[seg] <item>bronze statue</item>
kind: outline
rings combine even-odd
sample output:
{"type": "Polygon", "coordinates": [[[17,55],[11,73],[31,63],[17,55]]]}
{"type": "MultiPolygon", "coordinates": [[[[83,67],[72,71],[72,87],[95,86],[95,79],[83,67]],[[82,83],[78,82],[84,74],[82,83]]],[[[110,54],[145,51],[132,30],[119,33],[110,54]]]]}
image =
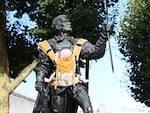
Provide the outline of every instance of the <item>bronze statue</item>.
{"type": "Polygon", "coordinates": [[[60,15],[56,17],[55,17],[52,23],[52,28],[53,28],[58,31],[59,34],[50,39],[40,42],[39,57],[38,64],[36,68],[35,67],[36,77],[36,82],[35,87],[38,92],[39,92],[35,105],[35,109],[34,107],[33,113],[76,113],[77,111],[78,105],[82,108],[84,113],[93,113],[93,109],[91,103],[87,90],[86,86],[84,84],[88,82],[88,80],[83,78],[80,72],[79,66],[79,62],[80,58],[89,60],[102,58],[105,52],[106,44],[106,43],[108,39],[105,31],[101,33],[101,34],[95,45],[91,44],[88,40],[85,39],[75,38],[69,34],[72,30],[71,24],[68,17],[65,15],[60,15]]]}

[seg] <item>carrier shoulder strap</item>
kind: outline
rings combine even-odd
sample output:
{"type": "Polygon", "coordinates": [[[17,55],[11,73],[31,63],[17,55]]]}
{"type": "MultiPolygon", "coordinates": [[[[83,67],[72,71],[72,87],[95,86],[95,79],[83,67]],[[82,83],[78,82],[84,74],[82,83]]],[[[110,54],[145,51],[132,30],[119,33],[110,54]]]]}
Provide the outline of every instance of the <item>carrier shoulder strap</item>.
{"type": "MultiPolygon", "coordinates": [[[[47,54],[53,62],[55,59],[55,55],[52,48],[51,47],[47,40],[45,40],[39,43],[39,45],[40,49],[46,54],[47,54]]],[[[74,53],[73,51],[74,56],[78,57],[80,53],[82,45],[84,45],[82,44],[88,40],[81,38],[77,41],[76,47],[75,45],[74,49],[74,53]]]]}
{"type": "Polygon", "coordinates": [[[53,62],[55,59],[55,55],[52,48],[51,47],[47,40],[45,40],[39,43],[39,45],[40,49],[46,54],[47,54],[53,62]]]}
{"type": "Polygon", "coordinates": [[[88,40],[81,38],[77,41],[76,47],[75,45],[74,50],[74,54],[73,52],[74,56],[78,57],[80,53],[82,45],[88,40]]]}

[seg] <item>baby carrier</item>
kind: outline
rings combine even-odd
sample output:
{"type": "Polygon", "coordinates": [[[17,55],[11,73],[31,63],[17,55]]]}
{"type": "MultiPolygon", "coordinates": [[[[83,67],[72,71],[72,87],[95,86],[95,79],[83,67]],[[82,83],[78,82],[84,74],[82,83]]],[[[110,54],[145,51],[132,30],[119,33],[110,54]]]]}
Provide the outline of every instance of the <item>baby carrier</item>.
{"type": "Polygon", "coordinates": [[[67,86],[71,85],[75,86],[76,83],[78,83],[78,78],[77,80],[75,72],[76,68],[76,62],[78,59],[80,54],[81,48],[83,44],[86,40],[82,38],[80,38],[77,42],[74,48],[73,52],[72,54],[71,50],[66,49],[61,51],[60,53],[54,53],[53,49],[52,48],[49,43],[45,40],[39,43],[41,44],[39,45],[41,50],[47,55],[48,55],[50,59],[54,62],[55,62],[56,66],[56,70],[54,74],[50,76],[52,76],[56,74],[56,78],[55,81],[54,81],[50,84],[53,85],[56,90],[57,86],[67,86]]]}

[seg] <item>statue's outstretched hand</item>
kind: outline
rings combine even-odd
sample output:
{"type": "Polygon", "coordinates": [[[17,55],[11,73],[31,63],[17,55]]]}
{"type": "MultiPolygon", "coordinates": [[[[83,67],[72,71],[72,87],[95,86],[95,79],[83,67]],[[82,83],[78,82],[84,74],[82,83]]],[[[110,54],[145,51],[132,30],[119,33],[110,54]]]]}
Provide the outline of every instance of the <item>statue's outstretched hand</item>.
{"type": "Polygon", "coordinates": [[[102,31],[100,33],[101,38],[105,41],[109,40],[108,39],[108,33],[107,35],[108,31],[110,33],[112,29],[112,26],[108,24],[107,24],[102,27],[102,31]]]}
{"type": "Polygon", "coordinates": [[[108,24],[106,24],[102,27],[103,31],[110,32],[112,30],[112,26],[108,24]]]}
{"type": "Polygon", "coordinates": [[[35,85],[35,89],[41,93],[45,90],[45,84],[46,86],[45,82],[36,81],[35,85]]]}

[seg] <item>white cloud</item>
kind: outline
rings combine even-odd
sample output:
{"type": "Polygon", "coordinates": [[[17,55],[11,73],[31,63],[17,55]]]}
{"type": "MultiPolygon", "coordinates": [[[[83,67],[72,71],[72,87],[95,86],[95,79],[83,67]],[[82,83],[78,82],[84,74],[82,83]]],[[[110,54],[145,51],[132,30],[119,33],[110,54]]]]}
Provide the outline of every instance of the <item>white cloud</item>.
{"type": "Polygon", "coordinates": [[[104,105],[100,104],[102,105],[99,106],[98,113],[111,113],[109,109],[104,105]]]}
{"type": "Polygon", "coordinates": [[[145,104],[138,102],[137,102],[133,99],[129,97],[125,97],[127,98],[122,99],[119,104],[119,108],[124,111],[128,111],[133,112],[139,113],[137,112],[141,113],[141,111],[144,113],[150,113],[150,108],[146,107],[145,104]]]}

